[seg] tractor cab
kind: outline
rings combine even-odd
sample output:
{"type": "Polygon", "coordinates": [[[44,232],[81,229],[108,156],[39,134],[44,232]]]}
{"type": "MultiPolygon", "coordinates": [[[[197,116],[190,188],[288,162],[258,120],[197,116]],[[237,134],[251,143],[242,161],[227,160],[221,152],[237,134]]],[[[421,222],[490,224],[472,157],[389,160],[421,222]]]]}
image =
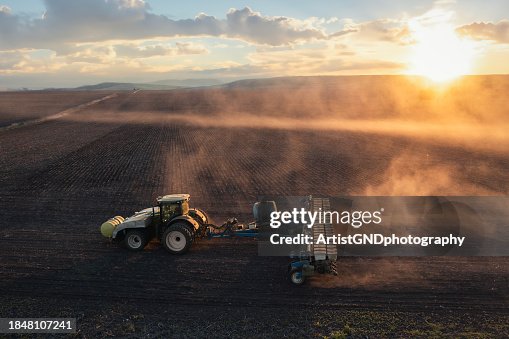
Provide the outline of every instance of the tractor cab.
{"type": "Polygon", "coordinates": [[[165,224],[176,217],[183,215],[187,215],[189,212],[189,204],[190,194],[170,194],[172,195],[167,195],[157,198],[158,207],[160,212],[161,224],[165,224]]]}

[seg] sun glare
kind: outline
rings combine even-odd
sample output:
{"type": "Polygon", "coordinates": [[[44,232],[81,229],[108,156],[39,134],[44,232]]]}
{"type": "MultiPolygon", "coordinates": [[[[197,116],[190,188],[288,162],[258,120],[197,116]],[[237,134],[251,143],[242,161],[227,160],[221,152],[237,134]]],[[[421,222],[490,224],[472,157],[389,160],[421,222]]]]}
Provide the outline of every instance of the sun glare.
{"type": "Polygon", "coordinates": [[[415,45],[414,44],[409,73],[427,77],[436,82],[442,82],[452,80],[457,77],[471,72],[472,62],[474,54],[474,46],[472,41],[461,38],[457,35],[452,24],[444,23],[436,23],[430,26],[424,26],[417,22],[411,22],[410,27],[415,45]]]}

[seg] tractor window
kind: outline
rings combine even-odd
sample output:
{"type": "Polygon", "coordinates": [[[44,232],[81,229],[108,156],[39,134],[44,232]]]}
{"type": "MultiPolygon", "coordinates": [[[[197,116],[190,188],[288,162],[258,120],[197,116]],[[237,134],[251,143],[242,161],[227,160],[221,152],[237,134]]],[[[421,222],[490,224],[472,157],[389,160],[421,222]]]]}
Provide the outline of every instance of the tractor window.
{"type": "Polygon", "coordinates": [[[163,221],[167,221],[173,217],[176,213],[177,204],[169,204],[167,205],[163,205],[162,209],[163,213],[163,221]]]}
{"type": "Polygon", "coordinates": [[[165,222],[171,219],[176,216],[180,215],[184,215],[188,214],[189,210],[189,205],[188,201],[182,201],[184,202],[166,204],[162,206],[162,211],[163,221],[165,222]]]}

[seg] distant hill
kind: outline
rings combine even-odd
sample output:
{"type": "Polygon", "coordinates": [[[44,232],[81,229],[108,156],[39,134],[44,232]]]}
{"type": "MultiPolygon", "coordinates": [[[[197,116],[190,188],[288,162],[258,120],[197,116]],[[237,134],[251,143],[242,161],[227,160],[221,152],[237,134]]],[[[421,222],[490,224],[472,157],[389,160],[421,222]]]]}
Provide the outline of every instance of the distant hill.
{"type": "Polygon", "coordinates": [[[283,77],[263,78],[243,79],[223,84],[221,87],[234,89],[251,88],[255,89],[260,88],[271,88],[275,87],[280,88],[295,88],[304,89],[317,86],[322,86],[326,87],[331,86],[335,88],[339,86],[345,89],[354,84],[364,84],[368,85],[373,82],[378,83],[391,83],[395,81],[405,81],[412,78],[421,79],[422,82],[424,80],[419,77],[392,75],[359,75],[357,76],[291,76],[283,77]]]}
{"type": "Polygon", "coordinates": [[[162,80],[154,82],[152,82],[149,84],[165,85],[183,87],[195,87],[212,86],[221,85],[225,82],[217,79],[187,79],[179,80],[169,79],[167,80],[162,80]]]}
{"type": "Polygon", "coordinates": [[[225,82],[215,79],[185,79],[181,80],[169,79],[146,83],[135,83],[113,82],[106,82],[90,85],[86,85],[74,88],[49,88],[45,90],[66,90],[89,91],[99,91],[97,90],[106,91],[104,90],[120,91],[137,89],[146,90],[170,90],[184,88],[214,86],[223,85],[225,82]]]}
{"type": "Polygon", "coordinates": [[[312,82],[316,82],[323,77],[316,76],[314,77],[278,77],[270,78],[248,79],[239,80],[223,84],[222,87],[227,88],[264,88],[274,86],[285,86],[291,85],[293,86],[308,85],[312,82]]]}
{"type": "Polygon", "coordinates": [[[98,84],[82,86],[72,89],[75,90],[83,91],[104,90],[117,90],[117,91],[138,89],[145,90],[168,90],[180,88],[180,86],[175,86],[159,84],[139,83],[124,83],[108,82],[98,84]]]}

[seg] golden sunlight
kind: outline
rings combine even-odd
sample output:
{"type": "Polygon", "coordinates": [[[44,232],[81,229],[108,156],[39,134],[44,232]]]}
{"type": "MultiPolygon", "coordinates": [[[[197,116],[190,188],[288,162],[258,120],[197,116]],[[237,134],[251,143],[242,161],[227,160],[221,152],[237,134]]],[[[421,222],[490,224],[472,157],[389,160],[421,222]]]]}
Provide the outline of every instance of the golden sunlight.
{"type": "Polygon", "coordinates": [[[410,69],[408,73],[427,77],[436,82],[442,82],[452,80],[457,77],[471,72],[472,64],[474,53],[474,43],[470,40],[459,37],[456,33],[452,24],[441,22],[426,26],[422,25],[417,21],[411,21],[409,25],[415,45],[413,47],[410,65],[410,69]]]}

